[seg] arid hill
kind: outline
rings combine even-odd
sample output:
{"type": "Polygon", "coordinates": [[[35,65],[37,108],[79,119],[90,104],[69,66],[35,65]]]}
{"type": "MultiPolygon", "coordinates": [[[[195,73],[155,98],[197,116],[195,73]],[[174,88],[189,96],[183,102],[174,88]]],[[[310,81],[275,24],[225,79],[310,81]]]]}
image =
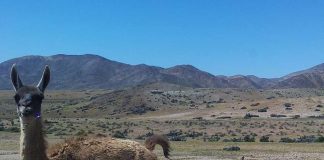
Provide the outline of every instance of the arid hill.
{"type": "Polygon", "coordinates": [[[11,85],[9,81],[9,72],[12,64],[16,63],[24,82],[28,84],[35,83],[45,64],[50,65],[52,74],[52,79],[50,85],[50,89],[71,89],[75,90],[82,89],[118,89],[140,85],[154,83],[167,83],[196,88],[251,88],[258,89],[281,88],[324,88],[324,64],[319,65],[307,70],[293,73],[281,78],[277,78],[271,79],[261,78],[251,75],[246,76],[242,75],[230,76],[216,76],[198,69],[190,65],[179,65],[169,68],[164,68],[142,64],[138,65],[130,65],[110,60],[100,56],[87,54],[85,55],[66,55],[60,54],[48,57],[38,56],[26,56],[13,59],[0,63],[0,89],[11,89],[11,85]]]}

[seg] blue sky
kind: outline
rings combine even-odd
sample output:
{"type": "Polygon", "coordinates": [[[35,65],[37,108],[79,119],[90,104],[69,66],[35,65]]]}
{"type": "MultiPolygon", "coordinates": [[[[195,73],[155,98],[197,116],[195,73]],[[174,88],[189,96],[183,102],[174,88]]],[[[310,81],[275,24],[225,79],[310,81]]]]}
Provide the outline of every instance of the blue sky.
{"type": "Polygon", "coordinates": [[[95,0],[46,0],[38,1],[34,0],[26,1],[0,0],[0,62],[16,57],[27,55],[81,54],[91,53],[100,55],[113,60],[131,64],[138,64],[142,63],[164,67],[168,67],[179,64],[191,64],[202,70],[218,75],[253,74],[262,77],[279,77],[292,72],[310,67],[324,62],[324,1],[320,0],[129,0],[117,1],[95,0]]]}

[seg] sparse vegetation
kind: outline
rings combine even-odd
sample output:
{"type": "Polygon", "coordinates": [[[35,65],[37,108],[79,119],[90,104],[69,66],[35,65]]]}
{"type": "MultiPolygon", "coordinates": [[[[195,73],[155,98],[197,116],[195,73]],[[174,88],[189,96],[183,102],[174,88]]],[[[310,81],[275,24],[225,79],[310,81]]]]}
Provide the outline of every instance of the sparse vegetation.
{"type": "Polygon", "coordinates": [[[263,136],[260,138],[260,142],[270,142],[269,138],[271,137],[268,136],[263,136]]]}
{"type": "Polygon", "coordinates": [[[268,108],[269,107],[265,107],[265,108],[258,109],[258,112],[267,112],[268,108]]]}
{"type": "Polygon", "coordinates": [[[240,151],[240,147],[236,146],[230,146],[228,147],[224,147],[223,150],[228,151],[240,151]]]}
{"type": "Polygon", "coordinates": [[[259,117],[259,115],[255,115],[250,113],[247,113],[244,117],[244,119],[249,119],[255,117],[259,117]]]}
{"type": "MultiPolygon", "coordinates": [[[[318,91],[280,90],[280,95],[271,90],[259,92],[254,91],[232,90],[226,93],[220,89],[203,89],[175,91],[169,91],[163,90],[163,93],[152,94],[149,87],[147,92],[140,89],[114,92],[108,91],[87,91],[64,93],[57,91],[48,93],[50,98],[45,99],[43,114],[48,118],[43,120],[48,137],[61,139],[72,136],[82,136],[102,134],[113,137],[138,139],[143,140],[153,133],[164,134],[175,144],[180,144],[203,143],[207,145],[212,142],[216,146],[223,144],[218,150],[233,143],[238,143],[244,152],[247,148],[240,145],[259,145],[260,141],[262,147],[268,144],[284,146],[288,143],[294,145],[301,143],[323,143],[324,125],[321,117],[322,107],[318,107],[322,97],[317,97],[318,91]],[[272,94],[276,95],[276,98],[266,99],[272,94]],[[291,107],[284,106],[289,101],[291,107]],[[259,98],[252,98],[257,94],[259,98]],[[285,108],[292,108],[288,112],[285,108]],[[316,109],[321,110],[313,114],[316,109]],[[313,97],[310,101],[308,97],[313,97]],[[140,90],[141,94],[137,94],[140,90]]],[[[15,108],[7,107],[13,104],[11,95],[5,92],[0,95],[2,106],[10,109],[6,114],[0,114],[0,134],[13,135],[20,131],[15,108]]]]}

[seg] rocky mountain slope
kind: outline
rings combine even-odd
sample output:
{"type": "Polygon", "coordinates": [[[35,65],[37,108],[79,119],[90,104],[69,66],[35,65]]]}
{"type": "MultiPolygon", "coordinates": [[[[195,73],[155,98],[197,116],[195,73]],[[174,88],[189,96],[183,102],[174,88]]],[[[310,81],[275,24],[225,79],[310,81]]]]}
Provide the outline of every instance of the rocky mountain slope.
{"type": "Polygon", "coordinates": [[[306,70],[296,72],[283,77],[274,87],[275,88],[324,88],[324,63],[321,64],[306,70]]]}
{"type": "Polygon", "coordinates": [[[228,77],[224,76],[216,76],[198,69],[190,65],[180,65],[169,68],[164,68],[142,64],[140,65],[130,65],[110,60],[100,56],[87,54],[85,55],[66,55],[61,54],[47,57],[39,56],[26,56],[13,59],[0,63],[0,89],[11,89],[10,79],[9,74],[12,64],[16,63],[22,79],[25,84],[36,84],[40,78],[44,65],[50,65],[52,73],[52,79],[49,87],[52,89],[118,89],[127,87],[131,87],[143,84],[158,83],[167,83],[196,88],[254,88],[258,89],[271,88],[324,88],[324,64],[319,65],[307,70],[294,73],[278,79],[270,79],[260,78],[252,75],[246,76],[241,75],[228,77]]]}

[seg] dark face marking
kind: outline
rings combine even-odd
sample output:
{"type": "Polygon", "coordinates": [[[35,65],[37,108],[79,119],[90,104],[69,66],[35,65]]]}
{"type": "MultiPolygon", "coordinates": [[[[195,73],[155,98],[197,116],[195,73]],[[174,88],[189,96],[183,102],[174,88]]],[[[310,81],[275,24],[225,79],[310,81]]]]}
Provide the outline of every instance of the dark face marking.
{"type": "Polygon", "coordinates": [[[50,80],[50,71],[49,66],[45,66],[41,79],[36,87],[23,85],[16,68],[16,64],[13,64],[12,68],[11,69],[11,79],[14,89],[16,92],[14,98],[17,105],[17,111],[19,116],[22,117],[27,117],[34,116],[35,118],[39,118],[41,113],[41,108],[42,100],[44,99],[44,95],[43,94],[50,80]]]}
{"type": "Polygon", "coordinates": [[[41,106],[43,98],[44,100],[44,96],[43,93],[36,87],[28,86],[24,86],[17,90],[15,95],[14,98],[17,105],[17,110],[18,114],[20,117],[24,117],[33,116],[37,118],[39,115],[40,117],[41,110],[41,106]]]}

